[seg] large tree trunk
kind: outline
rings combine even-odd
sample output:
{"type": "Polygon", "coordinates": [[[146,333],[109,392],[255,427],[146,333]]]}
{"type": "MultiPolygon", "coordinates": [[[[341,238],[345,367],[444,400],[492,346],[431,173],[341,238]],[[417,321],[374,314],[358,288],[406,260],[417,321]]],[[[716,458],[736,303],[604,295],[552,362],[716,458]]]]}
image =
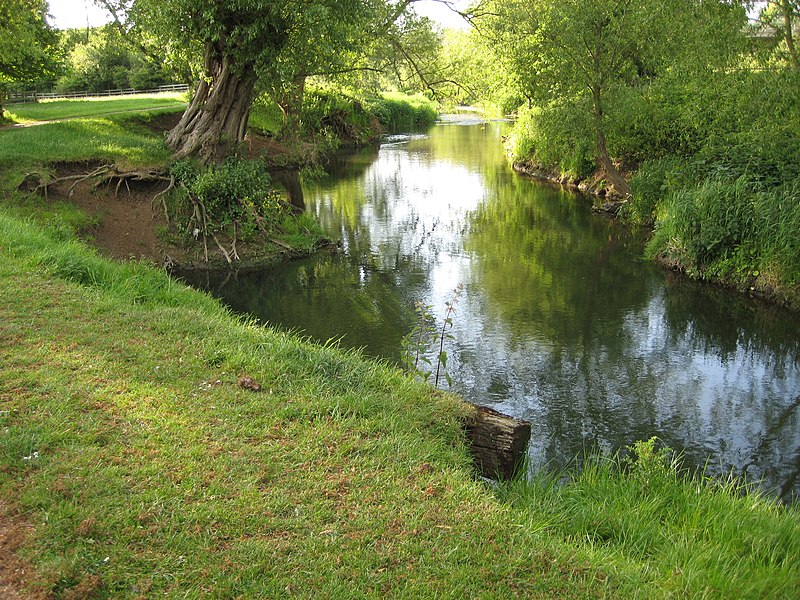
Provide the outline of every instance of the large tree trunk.
{"type": "Polygon", "coordinates": [[[233,70],[230,62],[219,49],[209,44],[206,49],[204,61],[205,77],[201,82],[192,101],[178,124],[168,135],[166,143],[174,152],[173,157],[177,159],[193,156],[205,163],[222,162],[244,139],[251,106],[255,95],[255,77],[251,69],[240,69],[245,75],[233,70]]]}
{"type": "Polygon", "coordinates": [[[630,196],[631,192],[630,186],[621,174],[617,169],[609,155],[603,127],[603,114],[601,91],[597,88],[592,88],[593,104],[593,117],[597,147],[597,156],[599,165],[603,170],[617,193],[624,198],[630,196]]]}

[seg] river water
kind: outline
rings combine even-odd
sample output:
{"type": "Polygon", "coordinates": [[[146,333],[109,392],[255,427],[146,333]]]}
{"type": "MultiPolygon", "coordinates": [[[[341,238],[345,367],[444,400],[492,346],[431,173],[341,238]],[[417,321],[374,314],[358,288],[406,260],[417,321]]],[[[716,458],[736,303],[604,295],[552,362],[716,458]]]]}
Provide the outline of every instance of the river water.
{"type": "Polygon", "coordinates": [[[267,272],[193,278],[237,310],[321,341],[339,339],[342,346],[362,348],[366,355],[399,362],[402,338],[415,324],[414,302],[430,305],[439,325],[458,285],[464,287],[454,306],[452,338],[445,343],[453,389],[471,401],[532,421],[531,468],[563,468],[587,450],[614,450],[654,435],[684,455],[685,464],[717,475],[738,474],[791,502],[800,489],[800,317],[748,298],[664,272],[642,259],[642,238],[608,218],[590,212],[590,199],[513,174],[503,154],[502,137],[509,125],[451,117],[424,134],[387,137],[381,146],[346,156],[331,167],[332,176],[302,187],[306,205],[333,238],[342,239],[342,252],[287,264],[267,272]]]}

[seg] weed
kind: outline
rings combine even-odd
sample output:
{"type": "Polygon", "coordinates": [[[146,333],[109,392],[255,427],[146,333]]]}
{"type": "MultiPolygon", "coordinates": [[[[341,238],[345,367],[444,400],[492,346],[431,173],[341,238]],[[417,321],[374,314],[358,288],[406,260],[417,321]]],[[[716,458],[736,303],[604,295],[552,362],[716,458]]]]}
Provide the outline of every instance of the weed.
{"type": "Polygon", "coordinates": [[[434,375],[434,387],[438,387],[440,379],[443,375],[449,386],[452,386],[452,378],[447,371],[448,354],[445,348],[445,340],[454,338],[449,332],[453,326],[453,317],[456,307],[464,288],[463,284],[459,284],[452,292],[452,296],[445,304],[445,311],[441,325],[437,325],[436,318],[432,315],[432,305],[426,305],[420,301],[415,302],[416,321],[413,329],[401,340],[402,354],[402,361],[408,371],[426,382],[434,375]],[[432,368],[432,360],[427,356],[435,349],[436,366],[435,371],[424,368],[422,362],[432,368]]]}

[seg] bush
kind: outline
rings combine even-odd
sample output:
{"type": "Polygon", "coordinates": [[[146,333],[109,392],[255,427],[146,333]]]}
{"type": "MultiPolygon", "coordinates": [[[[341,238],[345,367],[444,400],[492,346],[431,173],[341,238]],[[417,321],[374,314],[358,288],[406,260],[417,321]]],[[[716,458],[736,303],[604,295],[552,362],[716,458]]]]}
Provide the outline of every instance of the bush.
{"type": "Polygon", "coordinates": [[[370,102],[369,109],[377,118],[384,130],[391,132],[408,131],[428,127],[435,123],[438,116],[438,112],[433,102],[422,96],[412,96],[396,93],[386,93],[370,102]]]}
{"type": "Polygon", "coordinates": [[[800,242],[796,233],[800,230],[800,178],[790,181],[779,187],[765,188],[760,179],[743,176],[731,181],[718,176],[679,189],[669,194],[659,211],[659,221],[655,234],[648,247],[649,255],[663,254],[678,260],[691,270],[741,283],[766,271],[771,273],[784,284],[793,285],[800,282],[800,242]]]}
{"type": "Polygon", "coordinates": [[[536,107],[521,110],[514,130],[509,139],[509,145],[512,156],[515,160],[531,159],[546,168],[551,168],[576,177],[586,177],[595,170],[594,153],[595,143],[592,133],[593,129],[588,119],[590,112],[581,102],[550,103],[547,107],[536,107]]]}
{"type": "Polygon", "coordinates": [[[220,165],[202,166],[191,160],[178,161],[173,166],[171,171],[176,180],[180,182],[191,198],[202,204],[206,211],[209,224],[213,230],[220,230],[236,222],[245,228],[244,233],[252,232],[257,228],[268,229],[278,224],[289,211],[289,207],[271,187],[271,178],[263,162],[230,158],[220,165]]]}
{"type": "Polygon", "coordinates": [[[343,143],[366,144],[377,136],[377,127],[368,111],[360,101],[337,90],[333,90],[317,88],[308,90],[304,97],[302,113],[302,131],[307,136],[317,138],[327,149],[335,149],[343,143]]]}
{"type": "Polygon", "coordinates": [[[669,156],[662,159],[643,163],[631,180],[631,188],[632,196],[630,202],[623,207],[623,216],[627,218],[634,223],[644,225],[651,225],[655,223],[658,207],[669,195],[672,191],[683,188],[696,180],[696,169],[694,164],[682,158],[674,156],[669,156]]]}

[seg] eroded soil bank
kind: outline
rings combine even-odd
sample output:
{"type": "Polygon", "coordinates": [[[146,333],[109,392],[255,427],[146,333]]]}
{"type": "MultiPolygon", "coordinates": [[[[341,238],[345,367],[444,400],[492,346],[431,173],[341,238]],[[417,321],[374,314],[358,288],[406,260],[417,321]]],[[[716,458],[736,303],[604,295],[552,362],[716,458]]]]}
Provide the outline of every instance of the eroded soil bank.
{"type": "MultiPolygon", "coordinates": [[[[117,260],[141,260],[170,269],[220,269],[233,268],[245,270],[268,267],[284,260],[301,257],[322,248],[333,249],[334,245],[327,243],[310,250],[290,247],[266,235],[257,234],[245,241],[239,239],[236,248],[240,259],[231,265],[213,240],[192,239],[191,233],[178,231],[173,223],[168,222],[161,197],[170,185],[165,181],[127,181],[121,185],[111,184],[98,185],[96,179],[88,178],[81,181],[69,180],[49,186],[47,193],[47,201],[72,203],[88,216],[89,225],[81,233],[83,238],[107,257],[117,260]]],[[[308,144],[290,146],[264,136],[252,133],[247,138],[244,153],[247,158],[264,160],[275,170],[296,169],[302,157],[314,156],[314,147],[308,144]]],[[[57,163],[51,166],[54,177],[62,177],[88,175],[103,165],[97,161],[57,163]]],[[[173,126],[180,114],[165,114],[147,122],[146,127],[163,135],[173,126]]],[[[219,238],[224,248],[230,248],[232,240],[219,238]]]]}

